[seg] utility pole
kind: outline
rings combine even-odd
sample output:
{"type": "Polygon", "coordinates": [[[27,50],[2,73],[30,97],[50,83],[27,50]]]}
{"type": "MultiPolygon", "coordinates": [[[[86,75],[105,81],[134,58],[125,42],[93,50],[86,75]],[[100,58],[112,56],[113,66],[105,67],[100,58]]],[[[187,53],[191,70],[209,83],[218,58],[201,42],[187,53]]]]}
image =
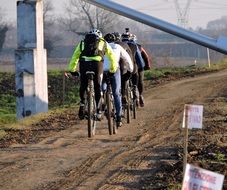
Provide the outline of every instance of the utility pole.
{"type": "Polygon", "coordinates": [[[16,95],[17,119],[21,119],[25,117],[30,116],[42,112],[48,112],[48,101],[47,78],[47,66],[46,51],[44,48],[43,23],[43,0],[17,0],[17,48],[15,52],[16,82],[16,95]]]}

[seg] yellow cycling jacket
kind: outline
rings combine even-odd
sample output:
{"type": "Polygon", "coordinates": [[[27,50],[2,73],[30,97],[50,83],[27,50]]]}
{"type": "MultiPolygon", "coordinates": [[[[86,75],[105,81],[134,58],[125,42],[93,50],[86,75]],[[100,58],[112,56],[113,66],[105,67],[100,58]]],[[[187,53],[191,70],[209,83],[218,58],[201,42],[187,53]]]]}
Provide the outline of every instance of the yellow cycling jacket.
{"type": "MultiPolygon", "coordinates": [[[[71,59],[68,66],[68,71],[73,72],[75,72],[79,61],[80,61],[80,58],[81,58],[86,61],[99,61],[97,62],[104,60],[102,59],[104,58],[99,55],[90,57],[84,56],[80,57],[83,50],[84,46],[84,42],[82,40],[76,47],[71,59]]],[[[112,73],[115,73],[117,69],[117,61],[116,59],[113,51],[109,44],[102,38],[101,39],[99,43],[98,48],[101,52],[104,48],[104,53],[108,58],[110,62],[110,70],[108,70],[112,73]],[[106,49],[105,47],[106,44],[106,49]]]]}

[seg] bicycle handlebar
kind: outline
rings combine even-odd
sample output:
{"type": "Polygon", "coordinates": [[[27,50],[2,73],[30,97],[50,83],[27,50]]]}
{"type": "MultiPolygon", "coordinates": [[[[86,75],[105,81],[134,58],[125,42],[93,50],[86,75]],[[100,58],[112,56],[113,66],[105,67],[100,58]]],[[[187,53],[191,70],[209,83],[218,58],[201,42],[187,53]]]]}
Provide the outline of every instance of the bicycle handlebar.
{"type": "Polygon", "coordinates": [[[66,71],[64,74],[65,77],[69,78],[76,77],[76,78],[80,77],[80,73],[78,71],[74,72],[70,72],[66,71]]]}

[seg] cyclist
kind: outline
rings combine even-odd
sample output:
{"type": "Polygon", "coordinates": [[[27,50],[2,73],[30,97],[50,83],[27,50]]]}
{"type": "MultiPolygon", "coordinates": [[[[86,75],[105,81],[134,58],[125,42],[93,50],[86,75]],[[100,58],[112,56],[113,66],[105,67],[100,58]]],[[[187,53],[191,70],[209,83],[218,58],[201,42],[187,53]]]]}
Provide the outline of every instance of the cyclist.
{"type": "MultiPolygon", "coordinates": [[[[118,64],[117,65],[117,70],[114,74],[112,79],[111,77],[111,83],[114,99],[115,106],[116,110],[116,117],[117,127],[120,127],[122,124],[121,115],[122,117],[122,110],[121,91],[120,93],[121,87],[121,78],[120,63],[120,59],[123,59],[125,64],[123,65],[124,69],[130,72],[134,71],[133,70],[133,64],[131,58],[124,48],[123,48],[119,45],[115,43],[116,39],[114,34],[109,33],[105,35],[104,38],[109,44],[112,48],[116,58],[118,64]]],[[[108,60],[105,55],[104,62],[104,71],[108,71],[110,66],[110,64],[109,60],[108,60]]]]}
{"type": "Polygon", "coordinates": [[[141,107],[144,107],[144,99],[143,95],[144,85],[143,79],[144,81],[144,70],[148,70],[150,69],[150,65],[151,65],[149,57],[147,53],[143,47],[139,44],[137,43],[137,39],[136,35],[131,35],[131,41],[132,41],[137,44],[138,47],[141,53],[141,55],[144,61],[144,66],[138,67],[138,83],[139,99],[139,103],[141,107]]]}
{"type": "Polygon", "coordinates": [[[76,47],[73,54],[68,66],[68,70],[73,76],[76,72],[78,63],[79,61],[80,83],[80,91],[79,89],[80,99],[79,118],[82,119],[84,118],[85,104],[85,93],[87,88],[88,80],[86,74],[87,71],[92,71],[95,73],[94,77],[95,97],[97,108],[97,119],[101,119],[100,99],[101,97],[101,88],[103,72],[103,65],[104,55],[106,55],[110,62],[109,73],[115,73],[117,69],[117,64],[115,56],[112,49],[107,42],[103,39],[102,34],[98,29],[94,29],[89,32],[85,37],[76,47]]]}
{"type": "Polygon", "coordinates": [[[135,98],[136,100],[137,107],[139,104],[139,100],[138,83],[139,77],[138,73],[138,69],[141,67],[144,67],[144,61],[142,57],[141,52],[138,47],[136,43],[131,40],[132,34],[129,33],[129,31],[125,31],[127,32],[121,35],[122,41],[127,43],[131,49],[132,53],[133,53],[134,63],[134,70],[132,76],[132,83],[135,87],[133,91],[134,100],[135,98]]]}
{"type": "MultiPolygon", "coordinates": [[[[123,68],[125,64],[123,59],[120,59],[121,73],[121,89],[122,99],[122,103],[125,104],[127,103],[125,95],[126,96],[125,92],[126,84],[130,77],[137,72],[137,67],[135,57],[135,51],[136,51],[134,47],[132,45],[130,49],[129,45],[125,41],[121,41],[121,34],[117,32],[112,33],[114,34],[116,39],[115,43],[118,44],[125,49],[130,56],[133,64],[133,70],[132,72],[123,68]]],[[[129,37],[127,36],[126,36],[127,38],[129,37]]]]}

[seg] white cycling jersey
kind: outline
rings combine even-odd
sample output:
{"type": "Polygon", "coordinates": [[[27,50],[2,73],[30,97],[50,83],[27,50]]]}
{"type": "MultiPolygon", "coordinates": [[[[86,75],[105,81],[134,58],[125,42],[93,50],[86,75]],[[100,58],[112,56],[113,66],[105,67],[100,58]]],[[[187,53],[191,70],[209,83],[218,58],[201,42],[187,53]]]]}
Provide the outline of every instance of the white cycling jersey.
{"type": "MultiPolygon", "coordinates": [[[[125,49],[118,44],[113,43],[109,43],[109,44],[111,47],[115,55],[115,56],[117,63],[117,68],[121,67],[119,65],[120,58],[124,59],[126,64],[124,69],[129,70],[127,71],[132,72],[133,70],[133,63],[130,56],[129,55],[125,49]]],[[[109,71],[110,65],[109,59],[105,56],[104,57],[104,63],[103,70],[105,71],[109,71]]]]}

